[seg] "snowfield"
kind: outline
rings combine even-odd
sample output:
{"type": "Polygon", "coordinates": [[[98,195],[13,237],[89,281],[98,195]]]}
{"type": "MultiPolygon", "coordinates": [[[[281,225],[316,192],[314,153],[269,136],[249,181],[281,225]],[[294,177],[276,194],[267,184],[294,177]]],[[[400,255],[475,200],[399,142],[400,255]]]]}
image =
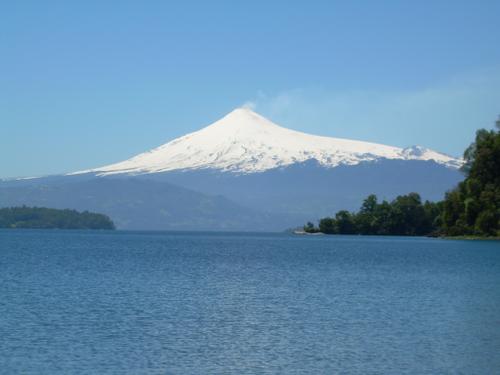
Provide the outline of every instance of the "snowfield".
{"type": "Polygon", "coordinates": [[[237,108],[218,121],[200,130],[178,138],[152,150],[138,155],[122,162],[98,168],[73,173],[73,174],[94,173],[99,175],[155,173],[178,170],[211,169],[236,173],[255,173],[286,166],[314,159],[327,168],[342,165],[355,165],[365,161],[374,161],[380,159],[421,160],[431,160],[450,168],[458,168],[463,164],[461,160],[432,150],[417,146],[402,148],[373,143],[336,138],[312,135],[284,128],[276,124],[247,108],[237,108]]]}

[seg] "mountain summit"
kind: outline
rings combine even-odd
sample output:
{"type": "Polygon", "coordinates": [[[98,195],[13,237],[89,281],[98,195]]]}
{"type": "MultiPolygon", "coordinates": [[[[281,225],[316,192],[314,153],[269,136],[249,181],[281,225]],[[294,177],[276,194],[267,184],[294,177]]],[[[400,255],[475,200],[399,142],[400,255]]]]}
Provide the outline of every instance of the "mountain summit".
{"type": "Polygon", "coordinates": [[[315,160],[325,167],[335,167],[341,165],[355,165],[365,161],[373,161],[381,159],[416,160],[432,160],[439,164],[452,168],[460,167],[460,160],[419,146],[414,146],[406,149],[373,143],[336,138],[312,135],[284,128],[247,108],[237,108],[216,122],[200,130],[173,140],[159,147],[119,163],[75,173],[95,173],[99,175],[124,174],[141,174],[183,170],[211,169],[245,174],[265,171],[311,160],[315,160]]]}

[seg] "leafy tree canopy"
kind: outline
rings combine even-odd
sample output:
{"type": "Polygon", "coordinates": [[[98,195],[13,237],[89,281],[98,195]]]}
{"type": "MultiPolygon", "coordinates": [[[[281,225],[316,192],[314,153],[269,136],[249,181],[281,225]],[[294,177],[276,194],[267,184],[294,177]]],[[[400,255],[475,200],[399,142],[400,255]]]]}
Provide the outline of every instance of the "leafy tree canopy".
{"type": "Polygon", "coordinates": [[[21,228],[44,229],[115,229],[114,224],[108,216],[86,211],[82,212],[66,209],[57,209],[37,207],[31,207],[21,206],[23,207],[0,208],[0,228],[21,228]]]}
{"type": "Polygon", "coordinates": [[[496,124],[497,130],[489,130],[481,129],[477,131],[475,141],[464,151],[464,164],[462,168],[466,178],[456,188],[446,193],[444,200],[437,203],[427,201],[422,203],[420,195],[416,193],[398,196],[391,202],[383,201],[379,203],[375,195],[368,196],[362,204],[358,212],[339,211],[335,216],[321,219],[317,228],[311,223],[304,227],[305,232],[319,231],[328,234],[367,234],[390,235],[434,235],[457,236],[471,235],[478,236],[500,236],[500,117],[496,124]]]}

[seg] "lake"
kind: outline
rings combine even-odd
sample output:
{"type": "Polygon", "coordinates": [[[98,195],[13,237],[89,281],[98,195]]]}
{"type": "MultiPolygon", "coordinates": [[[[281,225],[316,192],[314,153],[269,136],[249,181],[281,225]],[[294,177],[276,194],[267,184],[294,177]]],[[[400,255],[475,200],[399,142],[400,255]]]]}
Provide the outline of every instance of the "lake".
{"type": "Polygon", "coordinates": [[[253,234],[0,230],[0,374],[276,374],[435,374],[442,373],[485,374],[500,373],[500,243],[493,241],[466,241],[419,238],[340,236],[297,236],[286,234],[253,234]]]}

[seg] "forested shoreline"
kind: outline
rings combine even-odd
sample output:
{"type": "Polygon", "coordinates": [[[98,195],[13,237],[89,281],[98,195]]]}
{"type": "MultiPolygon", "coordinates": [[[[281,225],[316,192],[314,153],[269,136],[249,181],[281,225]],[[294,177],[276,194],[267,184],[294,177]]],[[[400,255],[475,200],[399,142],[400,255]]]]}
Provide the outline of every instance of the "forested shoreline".
{"type": "Polygon", "coordinates": [[[367,196],[358,212],[340,211],[333,216],[320,219],[317,227],[311,221],[302,228],[307,233],[383,235],[436,236],[455,236],[500,237],[500,118],[496,123],[496,130],[488,130],[482,129],[477,131],[475,141],[464,151],[464,164],[462,168],[465,178],[458,186],[445,194],[444,200],[437,202],[422,201],[418,192],[399,196],[390,202],[385,200],[379,203],[375,195],[367,196]]]}
{"type": "Polygon", "coordinates": [[[58,209],[39,207],[29,207],[24,206],[18,207],[0,208],[0,228],[48,229],[99,229],[114,230],[115,226],[112,220],[106,215],[86,211],[80,212],[75,210],[65,209],[58,209]]]}

